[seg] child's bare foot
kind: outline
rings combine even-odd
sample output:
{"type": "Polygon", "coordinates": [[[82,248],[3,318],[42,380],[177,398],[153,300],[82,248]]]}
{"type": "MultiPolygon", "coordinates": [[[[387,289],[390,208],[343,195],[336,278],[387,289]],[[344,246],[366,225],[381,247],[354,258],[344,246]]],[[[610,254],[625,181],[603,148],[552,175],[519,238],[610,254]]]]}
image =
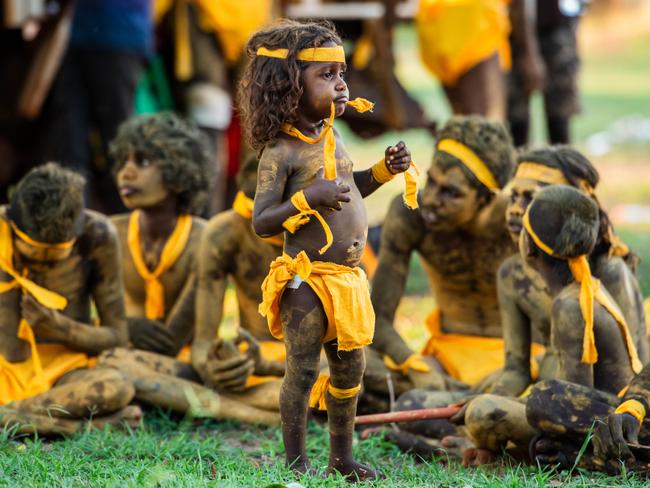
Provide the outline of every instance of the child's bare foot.
{"type": "Polygon", "coordinates": [[[380,471],[376,471],[366,466],[351,460],[347,461],[342,461],[338,463],[328,465],[328,473],[332,473],[337,472],[344,476],[349,482],[359,482],[367,480],[381,479],[385,479],[385,477],[380,471]]]}
{"type": "Polygon", "coordinates": [[[107,425],[119,427],[126,426],[133,428],[136,428],[140,426],[142,418],[142,411],[140,407],[136,405],[129,405],[112,414],[92,419],[90,423],[93,427],[102,429],[107,425]]]}
{"type": "Polygon", "coordinates": [[[318,470],[314,469],[309,461],[310,460],[302,460],[300,457],[291,461],[287,460],[286,466],[296,474],[301,474],[316,475],[318,470]]]}
{"type": "Polygon", "coordinates": [[[475,448],[464,449],[463,456],[463,467],[473,467],[492,463],[495,459],[495,455],[490,451],[485,449],[475,448]]]}

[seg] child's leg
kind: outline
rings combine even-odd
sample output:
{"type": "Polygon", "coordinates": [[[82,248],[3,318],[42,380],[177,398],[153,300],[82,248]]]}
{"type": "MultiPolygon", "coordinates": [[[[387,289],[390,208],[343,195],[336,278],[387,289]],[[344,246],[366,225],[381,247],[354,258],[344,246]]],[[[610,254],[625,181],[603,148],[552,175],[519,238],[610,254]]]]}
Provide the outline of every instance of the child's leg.
{"type": "Polygon", "coordinates": [[[281,303],[281,317],[287,354],[286,371],[280,394],[280,411],[287,464],[295,470],[305,472],[310,468],[306,451],[305,440],[309,396],[319,371],[319,360],[327,319],[319,299],[307,284],[303,284],[296,290],[287,288],[284,292],[281,303]]]}
{"type": "MultiPolygon", "coordinates": [[[[330,434],[330,452],[329,469],[338,471],[345,476],[361,480],[378,478],[378,473],[369,468],[354,461],[352,453],[352,445],[357,402],[359,394],[357,393],[349,398],[335,398],[328,389],[326,396],[326,401],[330,434]]],[[[365,367],[364,349],[358,349],[351,351],[337,351],[337,342],[333,341],[324,345],[328,359],[331,377],[330,381],[332,386],[337,389],[346,390],[357,387],[361,384],[365,367]]]]}

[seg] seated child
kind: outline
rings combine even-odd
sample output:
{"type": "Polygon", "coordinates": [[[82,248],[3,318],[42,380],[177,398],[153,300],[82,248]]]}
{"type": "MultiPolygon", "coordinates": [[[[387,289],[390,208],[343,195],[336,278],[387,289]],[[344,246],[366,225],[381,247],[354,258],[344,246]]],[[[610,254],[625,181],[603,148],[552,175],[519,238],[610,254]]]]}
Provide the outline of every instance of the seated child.
{"type": "MultiPolygon", "coordinates": [[[[517,396],[525,390],[534,378],[530,366],[530,346],[533,335],[546,346],[550,343],[551,297],[542,278],[536,270],[526,264],[518,252],[505,260],[499,269],[497,281],[500,308],[502,317],[506,364],[503,372],[492,389],[492,394],[517,396]]],[[[518,243],[522,227],[522,218],[532,199],[539,190],[551,184],[565,184],[578,188],[597,202],[594,191],[599,179],[598,173],[589,160],[572,148],[561,146],[534,150],[520,154],[515,175],[510,185],[511,199],[506,212],[506,220],[512,239],[518,243]]],[[[635,339],[640,358],[645,363],[648,358],[645,319],[638,281],[624,260],[631,260],[634,256],[613,232],[606,213],[599,207],[600,224],[598,238],[593,254],[594,267],[591,274],[600,279],[619,306],[635,339]]],[[[542,379],[555,377],[555,362],[552,350],[548,350],[538,376],[542,379]]]]}
{"type": "MultiPolygon", "coordinates": [[[[576,189],[565,185],[552,185],[539,191],[525,213],[522,222],[523,230],[520,239],[520,251],[525,262],[540,274],[552,298],[551,313],[551,345],[558,357],[557,378],[614,394],[620,391],[642,367],[638,356],[634,337],[629,330],[624,315],[605,287],[590,274],[598,256],[593,251],[598,241],[599,229],[599,209],[592,199],[576,189]]],[[[536,432],[528,423],[534,392],[527,403],[486,395],[478,397],[470,402],[465,413],[465,423],[478,448],[495,451],[509,440],[525,447],[536,432]],[[511,404],[506,408],[501,407],[499,417],[492,414],[508,400],[511,404]]],[[[563,416],[564,402],[546,402],[543,408],[559,417],[563,416]]],[[[546,382],[533,386],[533,392],[539,388],[544,389],[546,382]]]]}
{"type": "MultiPolygon", "coordinates": [[[[496,271],[503,260],[514,252],[514,246],[508,235],[503,218],[507,200],[500,190],[509,180],[512,170],[512,148],[508,134],[502,124],[475,117],[454,117],[439,131],[436,151],[429,171],[426,185],[419,196],[421,207],[416,212],[405,209],[399,200],[394,200],[385,217],[377,270],[373,280],[372,301],[377,317],[375,338],[372,348],[387,356],[387,364],[410,379],[413,387],[441,390],[451,385],[446,375],[468,384],[476,384],[503,365],[503,343],[496,289],[496,271]],[[437,307],[428,322],[431,336],[422,353],[426,363],[411,349],[393,327],[394,317],[405,287],[411,255],[417,251],[427,272],[437,307]]],[[[417,408],[423,404],[414,397],[408,400],[409,408],[417,408]]]]}
{"type": "MultiPolygon", "coordinates": [[[[254,233],[251,222],[257,176],[258,160],[251,157],[240,169],[237,178],[239,190],[231,210],[223,212],[210,219],[201,237],[198,253],[198,283],[196,307],[196,330],[192,346],[192,364],[205,383],[221,391],[241,391],[265,377],[283,377],[285,370],[285,349],[283,343],[273,338],[264,319],[257,310],[262,298],[261,285],[272,261],[282,254],[283,239],[281,235],[263,240],[254,233]],[[224,298],[229,279],[236,290],[239,314],[239,327],[248,333],[248,337],[237,339],[256,345],[255,350],[260,355],[240,354],[221,360],[210,356],[211,351],[215,348],[223,315],[224,298]]],[[[272,395],[278,405],[280,379],[274,384],[279,391],[272,395]]]]}
{"type": "Polygon", "coordinates": [[[0,407],[0,422],[4,425],[19,424],[18,432],[35,432],[41,434],[69,434],[80,431],[88,424],[100,427],[125,421],[137,426],[141,414],[139,408],[128,406],[134,395],[133,385],[117,370],[110,368],[92,368],[97,355],[110,348],[126,345],[127,337],[118,243],[115,229],[108,218],[84,208],[83,199],[85,181],[82,177],[53,163],[49,163],[32,170],[19,182],[7,206],[0,207],[0,407]],[[91,300],[97,308],[97,324],[91,317],[91,300]]]}
{"type": "MultiPolygon", "coordinates": [[[[360,99],[350,102],[348,88],[344,80],[345,60],[340,38],[327,25],[284,21],[255,34],[247,44],[247,54],[251,59],[241,83],[242,108],[252,146],[262,150],[253,215],[253,226],[258,236],[269,237],[286,230],[283,255],[275,260],[262,286],[263,297],[260,312],[267,317],[272,336],[284,339],[287,350],[286,372],[280,396],[280,410],[287,465],[302,473],[310,469],[305,443],[308,401],[318,373],[320,351],[324,346],[331,373],[331,380],[318,381],[311,395],[316,404],[324,396],[330,431],[330,459],[328,469],[354,479],[376,478],[379,473],[354,461],[352,454],[352,439],[357,398],[364,369],[363,347],[373,341],[374,317],[365,274],[358,266],[364,249],[367,232],[367,220],[362,198],[370,194],[399,172],[405,172],[411,165],[410,153],[403,142],[388,148],[383,159],[370,170],[353,172],[352,163],[333,124],[334,118],[341,115],[348,104],[364,111],[372,105],[360,99]]],[[[408,174],[406,202],[415,207],[415,180],[408,174]]]]}
{"type": "Polygon", "coordinates": [[[259,423],[278,424],[277,414],[242,405],[233,400],[228,400],[200,384],[200,378],[189,363],[190,353],[187,346],[184,358],[175,356],[182,347],[188,345],[194,335],[196,286],[196,256],[205,220],[191,215],[200,213],[206,200],[208,158],[199,130],[170,113],[133,118],[122,124],[112,145],[116,166],[116,181],[124,204],[133,211],[129,214],[113,217],[122,249],[122,267],[125,281],[127,316],[134,350],[122,348],[106,352],[100,357],[100,363],[115,366],[128,375],[136,386],[136,399],[157,406],[179,412],[218,418],[231,418],[246,421],[254,417],[259,423]],[[194,396],[185,394],[187,390],[194,391],[194,396]],[[199,404],[191,404],[194,397],[199,404]]]}

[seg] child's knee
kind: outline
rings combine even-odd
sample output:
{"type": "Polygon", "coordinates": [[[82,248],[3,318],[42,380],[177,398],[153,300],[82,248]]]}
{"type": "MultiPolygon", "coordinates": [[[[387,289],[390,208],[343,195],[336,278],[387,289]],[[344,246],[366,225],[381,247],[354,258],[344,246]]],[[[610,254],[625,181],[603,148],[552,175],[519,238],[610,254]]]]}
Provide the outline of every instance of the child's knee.
{"type": "Polygon", "coordinates": [[[291,387],[299,389],[303,393],[309,393],[311,390],[318,376],[319,372],[318,364],[312,366],[305,365],[292,368],[288,367],[285,376],[285,384],[291,385],[291,387]]]}

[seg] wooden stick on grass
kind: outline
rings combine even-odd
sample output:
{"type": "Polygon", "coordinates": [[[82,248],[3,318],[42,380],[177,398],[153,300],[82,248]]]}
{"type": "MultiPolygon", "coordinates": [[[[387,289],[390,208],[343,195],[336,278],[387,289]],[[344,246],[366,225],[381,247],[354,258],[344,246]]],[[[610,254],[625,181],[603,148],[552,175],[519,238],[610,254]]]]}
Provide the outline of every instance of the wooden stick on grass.
{"type": "Polygon", "coordinates": [[[462,405],[451,405],[446,407],[393,412],[358,416],[355,419],[355,425],[378,424],[400,422],[409,422],[422,420],[439,419],[449,419],[461,410],[462,405]]]}

